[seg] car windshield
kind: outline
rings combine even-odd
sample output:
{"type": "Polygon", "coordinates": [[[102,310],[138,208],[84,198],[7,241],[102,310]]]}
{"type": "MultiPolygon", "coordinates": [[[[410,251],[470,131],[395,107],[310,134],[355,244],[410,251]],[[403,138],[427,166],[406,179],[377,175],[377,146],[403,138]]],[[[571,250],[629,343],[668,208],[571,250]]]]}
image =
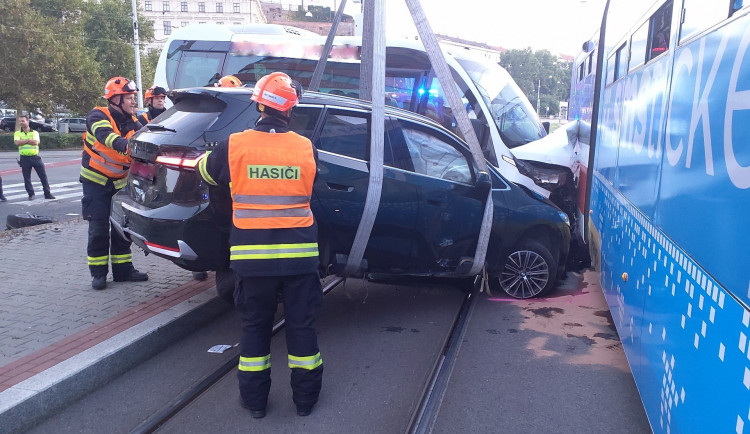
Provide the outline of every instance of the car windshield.
{"type": "Polygon", "coordinates": [[[503,141],[508,148],[512,148],[526,144],[544,137],[546,133],[527,98],[505,70],[495,63],[478,61],[461,58],[455,58],[467,72],[477,87],[480,94],[485,102],[490,108],[494,120],[503,141]]]}

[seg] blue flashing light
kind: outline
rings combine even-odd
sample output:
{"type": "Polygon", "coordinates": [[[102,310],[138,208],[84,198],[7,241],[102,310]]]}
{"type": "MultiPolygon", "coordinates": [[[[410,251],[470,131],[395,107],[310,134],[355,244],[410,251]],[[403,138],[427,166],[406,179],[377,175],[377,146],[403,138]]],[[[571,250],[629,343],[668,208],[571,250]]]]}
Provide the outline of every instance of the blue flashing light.
{"type": "Polygon", "coordinates": [[[422,87],[421,86],[418,90],[418,93],[420,96],[424,94],[425,93],[425,89],[422,87]]]}

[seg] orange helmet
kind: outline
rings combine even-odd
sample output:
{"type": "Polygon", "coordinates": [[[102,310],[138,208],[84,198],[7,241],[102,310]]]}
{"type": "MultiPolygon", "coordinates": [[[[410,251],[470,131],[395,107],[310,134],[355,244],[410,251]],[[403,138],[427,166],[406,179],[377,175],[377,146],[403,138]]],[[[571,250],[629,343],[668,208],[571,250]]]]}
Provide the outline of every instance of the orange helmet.
{"type": "Polygon", "coordinates": [[[282,112],[285,112],[293,108],[298,102],[298,95],[290,77],[286,74],[282,72],[274,72],[260,78],[255,85],[251,99],[257,103],[282,112]]]}
{"type": "Polygon", "coordinates": [[[144,96],[144,100],[148,100],[154,97],[154,96],[165,95],[167,94],[166,90],[162,87],[158,86],[152,86],[151,88],[147,89],[144,96]]]}
{"type": "Polygon", "coordinates": [[[242,85],[241,81],[236,77],[232,75],[228,75],[223,77],[214,85],[217,87],[241,87],[242,85]]]}
{"type": "Polygon", "coordinates": [[[116,95],[120,95],[133,94],[137,92],[138,88],[135,82],[129,80],[123,77],[113,77],[107,82],[105,86],[103,98],[108,100],[116,95]]]}

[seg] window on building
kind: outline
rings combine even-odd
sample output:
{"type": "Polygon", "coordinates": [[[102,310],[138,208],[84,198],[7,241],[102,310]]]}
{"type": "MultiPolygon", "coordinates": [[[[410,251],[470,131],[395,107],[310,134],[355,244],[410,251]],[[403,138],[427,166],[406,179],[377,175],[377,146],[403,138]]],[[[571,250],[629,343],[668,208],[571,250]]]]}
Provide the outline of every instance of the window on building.
{"type": "Polygon", "coordinates": [[[182,21],[181,23],[181,27],[183,28],[189,26],[189,22],[185,21],[182,21]]]}
{"type": "Polygon", "coordinates": [[[216,12],[219,13],[223,13],[223,3],[217,2],[216,5],[216,12]]]}
{"type": "Polygon", "coordinates": [[[238,3],[233,3],[233,12],[236,13],[240,13],[240,4],[238,3]]]}
{"type": "Polygon", "coordinates": [[[242,23],[240,22],[234,22],[231,24],[236,25],[242,25],[242,23]]]}
{"type": "Polygon", "coordinates": [[[218,22],[215,24],[220,25],[224,25],[224,22],[218,22]]]}
{"type": "Polygon", "coordinates": [[[206,22],[200,22],[197,24],[206,24],[206,22]]]}
{"type": "Polygon", "coordinates": [[[198,8],[199,12],[205,12],[205,2],[199,2],[198,4],[198,8]]]}
{"type": "Polygon", "coordinates": [[[188,5],[186,1],[182,1],[184,2],[181,2],[181,12],[188,12],[188,5]]]}
{"type": "Polygon", "coordinates": [[[152,1],[150,0],[146,0],[144,5],[145,11],[152,11],[152,1]]]}
{"type": "Polygon", "coordinates": [[[170,11],[170,2],[168,1],[163,1],[163,11],[170,11]]]}
{"type": "Polygon", "coordinates": [[[166,35],[170,35],[172,31],[171,21],[165,21],[163,22],[164,30],[164,34],[166,35]]]}

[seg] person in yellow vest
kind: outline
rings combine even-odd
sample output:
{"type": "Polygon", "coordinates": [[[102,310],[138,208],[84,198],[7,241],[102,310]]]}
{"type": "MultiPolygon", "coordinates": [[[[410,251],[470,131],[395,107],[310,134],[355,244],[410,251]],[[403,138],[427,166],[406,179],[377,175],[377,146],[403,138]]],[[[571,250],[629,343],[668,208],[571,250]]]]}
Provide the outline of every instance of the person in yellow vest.
{"type": "Polygon", "coordinates": [[[148,281],[148,274],[137,271],[132,264],[131,243],[119,234],[111,225],[109,218],[112,196],[127,184],[126,178],[131,160],[127,152],[128,139],[141,127],[135,117],[137,106],[136,94],[138,90],[135,83],[123,77],[114,77],[107,82],[103,97],[109,102],[107,107],[96,107],[90,111],[86,119],[87,129],[83,136],[84,151],[82,157],[80,180],[83,186],[82,217],[89,222],[87,254],[89,268],[92,276],[92,288],[98,290],[105,289],[107,284],[108,265],[111,261],[113,281],[148,281]]]}
{"type": "Polygon", "coordinates": [[[28,194],[28,200],[33,200],[35,195],[34,189],[31,180],[31,172],[32,168],[35,170],[41,182],[45,199],[56,199],[51,193],[44,164],[39,154],[39,146],[40,138],[38,132],[30,129],[28,117],[24,115],[20,115],[17,120],[21,127],[14,134],[14,143],[18,148],[20,156],[19,165],[21,166],[24,183],[25,188],[28,194]]]}
{"type": "Polygon", "coordinates": [[[234,294],[235,304],[241,313],[243,323],[238,378],[242,406],[249,410],[253,418],[265,417],[271,379],[270,341],[278,295],[283,300],[286,323],[286,338],[293,396],[298,416],[308,416],[318,399],[322,382],[323,367],[315,327],[315,318],[322,302],[322,290],[317,270],[319,265],[317,235],[317,227],[310,206],[313,184],[317,171],[317,153],[310,140],[288,129],[291,110],[297,104],[301,87],[284,73],[276,72],[261,78],[256,84],[251,99],[256,102],[260,117],[254,129],[233,134],[198,164],[199,174],[209,185],[230,185],[233,203],[233,223],[230,234],[230,260],[237,277],[234,294]]]}

